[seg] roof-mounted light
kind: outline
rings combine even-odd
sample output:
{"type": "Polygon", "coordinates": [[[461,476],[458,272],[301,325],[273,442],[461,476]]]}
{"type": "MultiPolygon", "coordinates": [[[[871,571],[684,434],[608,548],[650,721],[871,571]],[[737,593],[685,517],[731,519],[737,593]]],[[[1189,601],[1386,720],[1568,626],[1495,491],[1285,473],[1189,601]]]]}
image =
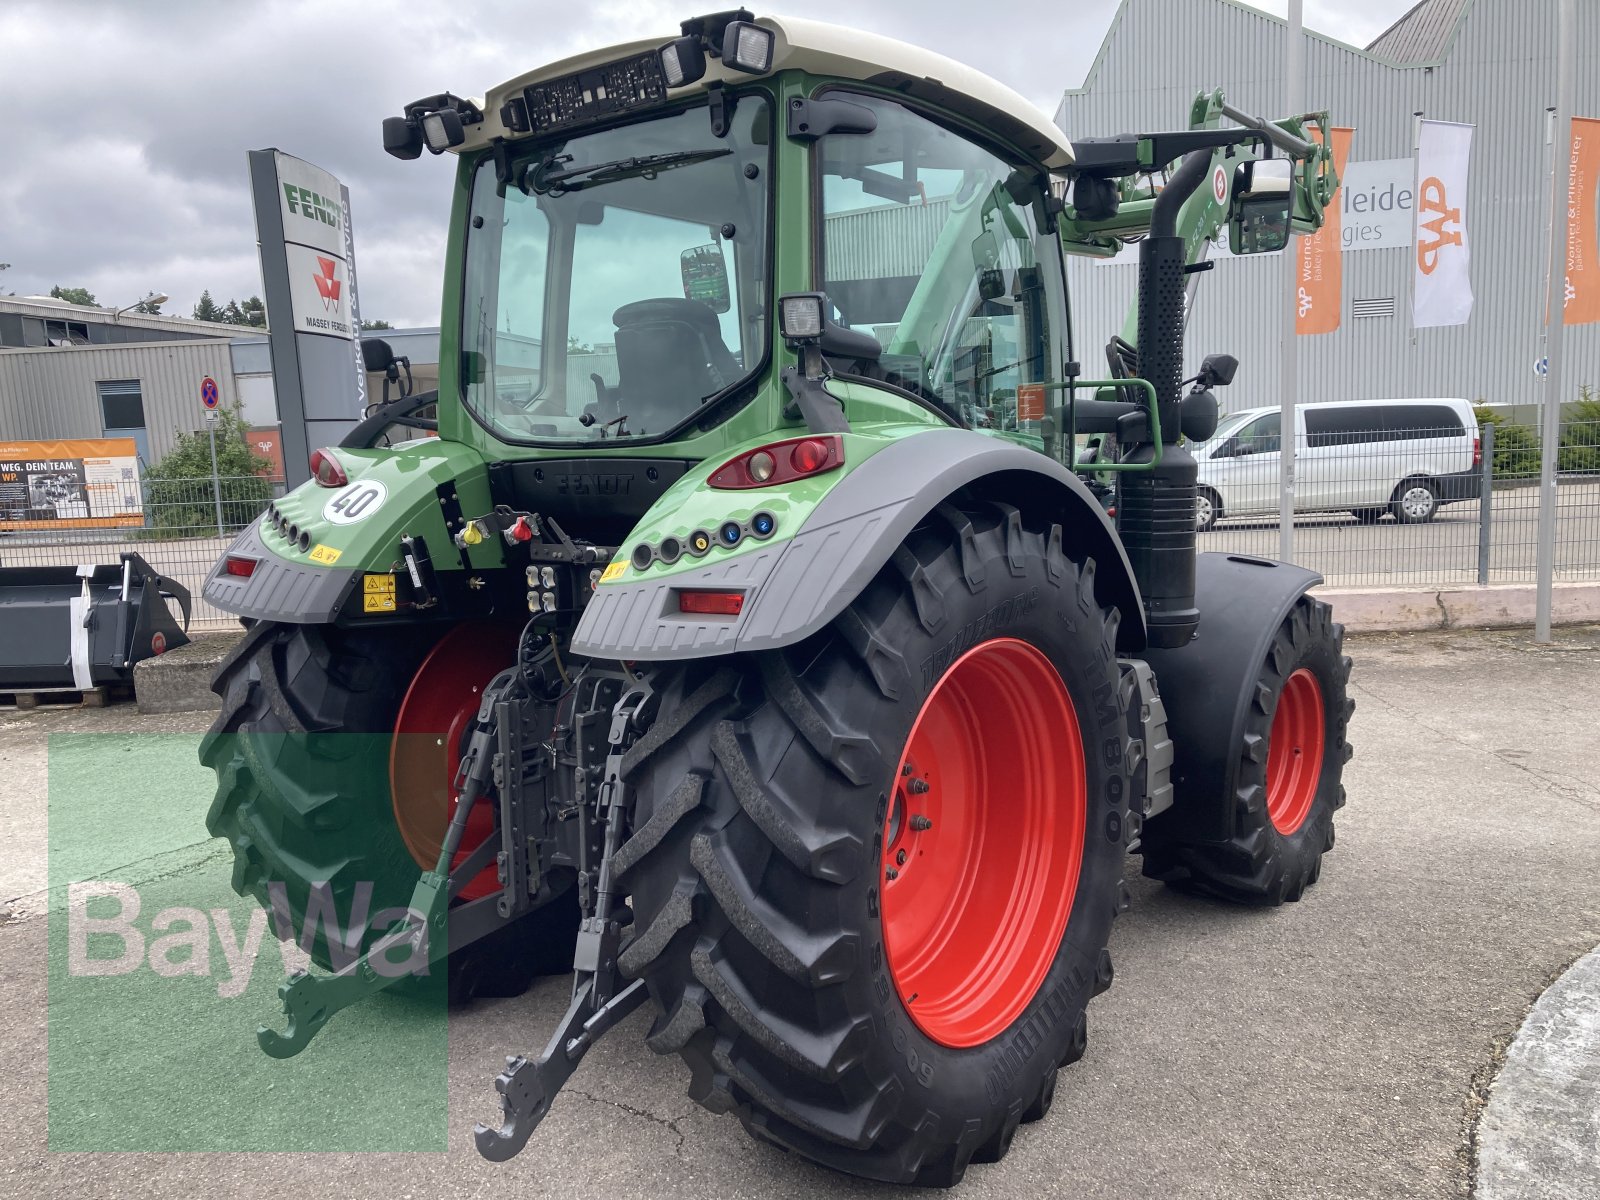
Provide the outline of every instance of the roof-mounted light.
{"type": "Polygon", "coordinates": [[[695,82],[704,76],[706,69],[706,55],[699,38],[694,36],[685,36],[672,41],[660,49],[661,67],[664,80],[669,88],[679,88],[695,82]]]}
{"type": "Polygon", "coordinates": [[[453,109],[446,108],[429,114],[423,117],[421,122],[424,139],[430,152],[436,155],[465,142],[465,130],[459,114],[453,109]]]}
{"type": "Polygon", "coordinates": [[[726,65],[747,73],[764,75],[771,69],[775,41],[773,31],[746,21],[733,21],[726,26],[723,34],[721,57],[726,65]]]}
{"type": "Polygon", "coordinates": [[[780,333],[787,343],[818,339],[824,330],[825,296],[821,292],[807,293],[789,293],[780,297],[780,333]]]}

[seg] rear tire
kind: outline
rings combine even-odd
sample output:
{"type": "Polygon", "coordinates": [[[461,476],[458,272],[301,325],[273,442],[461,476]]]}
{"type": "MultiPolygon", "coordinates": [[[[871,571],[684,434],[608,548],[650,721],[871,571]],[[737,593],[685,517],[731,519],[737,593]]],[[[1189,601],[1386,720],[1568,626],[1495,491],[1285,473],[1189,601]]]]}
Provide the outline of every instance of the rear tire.
{"type": "Polygon", "coordinates": [[[1278,628],[1254,681],[1236,764],[1233,835],[1225,841],[1189,841],[1177,836],[1159,816],[1147,825],[1141,843],[1145,874],[1183,888],[1246,904],[1272,906],[1297,900],[1320,876],[1322,855],[1334,845],[1334,812],[1346,803],[1341,771],[1353,753],[1345,735],[1355,703],[1346,694],[1352,661],[1342,653],[1343,626],[1332,621],[1329,605],[1303,595],[1278,628]]]}
{"type": "MultiPolygon", "coordinates": [[[[624,769],[637,792],[634,833],[617,854],[624,885],[632,894],[637,935],[620,957],[624,973],[645,979],[660,1014],[647,1039],[658,1053],[679,1052],[692,1069],[691,1097],[713,1111],[734,1111],[751,1134],[836,1169],[883,1181],[950,1186],[970,1163],[1003,1157],[1020,1122],[1042,1118],[1054,1097],[1056,1070],[1085,1051],[1087,1001],[1112,981],[1106,942],[1114,916],[1127,905],[1122,859],[1140,818],[1129,815],[1130,773],[1142,751],[1126,732],[1131,680],[1124,684],[1115,655],[1116,614],[1093,596],[1094,565],[1063,555],[1060,526],[1029,530],[1015,509],[987,505],[968,513],[947,505],[908,538],[882,573],[828,629],[800,647],[656,672],[661,718],[630,752],[624,769]],[[1038,982],[1018,987],[1011,1004],[983,1010],[989,1024],[942,1030],[928,1015],[941,996],[903,998],[904,962],[886,940],[888,876],[901,765],[926,700],[971,659],[1004,643],[1041,651],[1070,701],[1075,724],[1049,750],[1067,757],[1081,743],[1078,806],[1068,786],[1052,806],[1082,849],[1063,929],[1028,944],[1045,948],[1038,982]]],[[[970,736],[1003,742],[1001,725],[1025,711],[998,706],[975,713],[970,736]]],[[[1020,816],[1000,834],[1017,848],[1029,823],[1020,816]]],[[[1008,880],[1003,885],[1042,909],[1049,901],[1008,880]]],[[[976,911],[956,889],[951,911],[976,911]]]]}
{"type": "MultiPolygon", "coordinates": [[[[326,921],[319,921],[307,948],[315,964],[334,970],[387,929],[374,920],[383,909],[405,907],[420,873],[398,830],[391,801],[388,758],[396,714],[412,675],[434,640],[414,628],[398,633],[348,632],[326,627],[261,622],[254,625],[220,667],[212,688],[223,698],[222,710],[201,745],[200,761],[217,772],[218,787],[206,821],[211,835],[227,839],[234,851],[233,888],[273,913],[274,892],[286,906],[292,940],[301,940],[310,907],[329,899],[340,927],[359,917],[362,892],[371,887],[362,929],[342,932],[337,955],[330,946],[326,921]]],[[[521,994],[539,974],[570,969],[578,919],[574,889],[565,896],[449,956],[447,972],[451,1000],[521,994]]],[[[281,917],[268,923],[277,935],[281,917]]]]}
{"type": "Polygon", "coordinates": [[[1397,521],[1403,524],[1416,524],[1430,522],[1437,514],[1440,504],[1437,486],[1427,478],[1413,478],[1402,483],[1397,487],[1389,508],[1397,521]]]}

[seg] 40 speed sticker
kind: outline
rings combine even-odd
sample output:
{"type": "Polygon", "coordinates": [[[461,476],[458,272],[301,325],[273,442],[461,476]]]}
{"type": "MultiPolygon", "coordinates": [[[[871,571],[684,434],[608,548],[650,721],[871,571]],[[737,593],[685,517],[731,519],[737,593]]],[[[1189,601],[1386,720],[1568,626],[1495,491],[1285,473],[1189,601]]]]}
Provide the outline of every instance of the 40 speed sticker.
{"type": "Polygon", "coordinates": [[[359,480],[345,486],[327,501],[322,514],[324,519],[335,524],[350,524],[364,519],[379,510],[387,498],[386,486],[376,480],[359,480]]]}

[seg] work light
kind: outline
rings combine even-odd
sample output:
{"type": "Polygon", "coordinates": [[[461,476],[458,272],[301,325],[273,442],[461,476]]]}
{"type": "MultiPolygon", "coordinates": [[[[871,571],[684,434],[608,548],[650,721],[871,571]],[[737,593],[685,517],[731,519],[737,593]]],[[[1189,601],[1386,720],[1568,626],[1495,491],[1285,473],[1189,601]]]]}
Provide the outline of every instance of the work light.
{"type": "Polygon", "coordinates": [[[460,115],[454,109],[444,108],[422,117],[422,131],[428,150],[437,155],[452,147],[462,144],[465,140],[464,127],[460,115]]]}
{"type": "Polygon", "coordinates": [[[721,55],[724,63],[741,71],[753,74],[763,74],[770,70],[773,58],[774,36],[772,31],[746,21],[735,21],[728,24],[724,31],[721,55]]]}
{"type": "Polygon", "coordinates": [[[822,293],[793,293],[780,297],[780,332],[786,341],[799,341],[816,339],[822,335],[824,320],[824,297],[822,293]]]}
{"type": "Polygon", "coordinates": [[[678,88],[695,82],[705,75],[706,57],[698,37],[688,36],[677,39],[661,48],[660,55],[662,73],[668,88],[678,88]]]}

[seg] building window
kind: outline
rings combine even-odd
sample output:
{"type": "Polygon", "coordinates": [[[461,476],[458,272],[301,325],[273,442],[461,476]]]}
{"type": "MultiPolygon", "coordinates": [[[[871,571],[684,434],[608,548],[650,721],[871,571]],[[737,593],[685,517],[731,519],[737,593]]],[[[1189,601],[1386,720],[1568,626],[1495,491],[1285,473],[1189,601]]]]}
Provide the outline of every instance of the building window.
{"type": "Polygon", "coordinates": [[[136,380],[100,381],[97,385],[103,416],[103,427],[106,431],[144,429],[145,421],[140,381],[136,380]]]}

